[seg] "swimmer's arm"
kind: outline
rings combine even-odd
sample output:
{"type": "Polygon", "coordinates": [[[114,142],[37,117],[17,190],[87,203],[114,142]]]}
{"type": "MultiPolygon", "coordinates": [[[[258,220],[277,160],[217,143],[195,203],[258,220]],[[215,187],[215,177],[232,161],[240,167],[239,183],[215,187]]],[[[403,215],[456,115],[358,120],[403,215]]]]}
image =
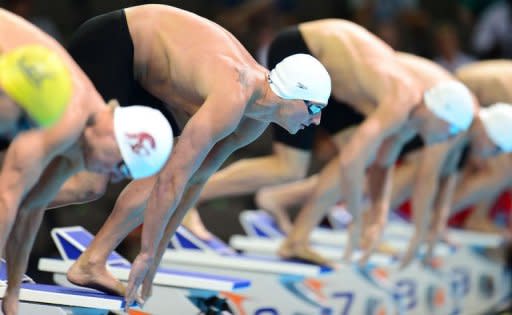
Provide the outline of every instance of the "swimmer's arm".
{"type": "Polygon", "coordinates": [[[372,200],[372,205],[371,209],[377,213],[381,213],[388,210],[389,206],[391,192],[393,167],[383,167],[379,165],[373,164],[368,170],[368,191],[371,202],[372,200]]]}
{"type": "Polygon", "coordinates": [[[45,170],[39,181],[35,185],[26,196],[20,206],[20,212],[25,211],[30,211],[41,208],[45,209],[49,203],[53,200],[63,184],[75,174],[78,170],[78,166],[72,163],[65,158],[61,157],[56,157],[45,170]]]}
{"type": "Polygon", "coordinates": [[[454,194],[457,183],[459,177],[458,173],[453,173],[447,177],[443,178],[440,185],[440,192],[438,200],[438,206],[437,206],[444,215],[445,219],[447,219],[451,208],[454,194]]]}
{"type": "Polygon", "coordinates": [[[416,171],[411,199],[413,223],[415,226],[415,233],[410,242],[401,264],[402,268],[406,266],[415,258],[418,248],[425,238],[431,222],[431,215],[440,185],[441,173],[443,165],[450,151],[451,146],[445,142],[424,147],[419,158],[419,164],[416,171]]]}
{"type": "Polygon", "coordinates": [[[83,116],[79,115],[80,111],[69,107],[64,116],[55,126],[45,129],[36,129],[20,134],[9,147],[0,174],[0,216],[3,216],[3,220],[14,220],[14,215],[18,208],[24,197],[34,186],[39,180],[44,170],[53,159],[67,150],[78,141],[86,119],[83,116]]]}
{"type": "Polygon", "coordinates": [[[401,128],[408,118],[409,114],[408,110],[403,110],[419,102],[421,96],[410,75],[402,67],[391,60],[384,62],[377,60],[367,60],[361,64],[365,66],[361,74],[361,88],[378,101],[376,108],[356,130],[341,152],[339,158],[341,173],[342,194],[347,204],[347,208],[354,218],[356,223],[361,223],[359,216],[361,212],[364,174],[366,167],[385,139],[401,128]]]}
{"type": "Polygon", "coordinates": [[[356,222],[360,223],[360,218],[364,185],[365,174],[365,170],[368,163],[376,154],[379,147],[385,138],[395,131],[398,125],[400,127],[405,119],[403,112],[392,112],[381,107],[373,113],[360,125],[339,155],[340,171],[341,171],[340,178],[343,196],[346,201],[347,210],[352,214],[356,222]]]}
{"type": "Polygon", "coordinates": [[[29,255],[40,226],[46,206],[51,201],[53,196],[57,193],[64,180],[72,175],[73,171],[72,164],[59,157],[52,161],[37,184],[30,192],[22,203],[19,213],[17,214],[15,223],[7,241],[6,250],[8,269],[8,281],[11,289],[14,287],[19,288],[23,275],[26,270],[29,255]]]}
{"type": "Polygon", "coordinates": [[[492,172],[489,172],[487,167],[485,170],[479,170],[468,174],[464,173],[461,177],[455,191],[453,199],[453,204],[451,210],[451,214],[457,213],[463,209],[491,196],[494,196],[498,194],[510,184],[509,172],[502,170],[496,170],[492,167],[492,172]]]}
{"type": "Polygon", "coordinates": [[[377,212],[374,214],[382,218],[387,218],[387,214],[390,206],[393,186],[393,177],[395,168],[395,164],[405,143],[411,139],[411,136],[405,137],[401,135],[396,135],[398,136],[388,138],[384,142],[380,151],[378,159],[371,166],[368,171],[368,175],[369,181],[368,185],[371,199],[373,203],[372,209],[377,212]]]}
{"type": "MultiPolygon", "coordinates": [[[[433,257],[436,244],[441,239],[446,227],[448,220],[453,196],[457,182],[458,174],[454,172],[448,176],[441,179],[439,186],[439,193],[437,198],[431,223],[427,223],[427,228],[430,234],[427,238],[428,245],[426,254],[424,258],[425,262],[429,262],[433,257]]],[[[415,245],[417,246],[422,243],[416,243],[415,245]]],[[[417,248],[416,249],[412,252],[416,252],[417,248]]]]}
{"type": "Polygon", "coordinates": [[[439,196],[435,208],[435,212],[434,219],[432,223],[432,231],[437,234],[432,239],[433,242],[435,242],[443,231],[447,223],[450,213],[452,205],[454,193],[457,185],[458,177],[458,173],[454,173],[446,177],[441,179],[440,183],[439,196]]]}
{"type": "Polygon", "coordinates": [[[53,201],[48,205],[48,209],[61,207],[73,204],[79,204],[94,201],[104,194],[109,178],[108,176],[102,174],[98,174],[90,172],[80,172],[70,178],[64,183],[53,201]]]}
{"type": "MultiPolygon", "coordinates": [[[[423,148],[420,157],[414,184],[413,185],[412,202],[413,212],[424,219],[417,218],[417,225],[423,222],[424,226],[430,224],[426,217],[431,209],[434,201],[437,196],[446,195],[451,188],[450,185],[441,185],[441,179],[444,182],[451,182],[457,172],[458,165],[462,157],[466,135],[462,133],[457,136],[440,143],[427,146],[423,148]],[[442,190],[449,189],[446,191],[442,190]]],[[[451,202],[453,192],[448,195],[451,202]]]]}
{"type": "Polygon", "coordinates": [[[440,183],[441,171],[444,162],[448,154],[450,147],[445,143],[441,143],[435,145],[427,146],[423,148],[416,172],[411,199],[413,214],[413,219],[418,237],[423,238],[426,231],[425,227],[429,225],[430,219],[430,214],[433,207],[433,203],[436,197],[440,183]]]}
{"type": "MultiPolygon", "coordinates": [[[[462,148],[454,148],[454,150],[448,152],[448,156],[443,164],[441,172],[441,178],[439,186],[439,192],[434,211],[435,215],[432,224],[432,230],[436,233],[441,233],[444,228],[445,227],[451,211],[452,205],[459,174],[457,169],[459,163],[462,158],[463,150],[462,148]]],[[[458,140],[451,140],[452,143],[456,144],[458,140]]],[[[433,237],[432,242],[436,241],[433,237]]]]}
{"type": "Polygon", "coordinates": [[[37,211],[30,213],[19,213],[16,218],[16,220],[5,247],[5,251],[7,270],[8,290],[11,292],[16,292],[20,289],[22,281],[28,265],[28,261],[32,247],[43,218],[44,216],[44,211],[37,211]]]}
{"type": "Polygon", "coordinates": [[[145,214],[140,255],[149,260],[154,258],[158,243],[163,235],[163,230],[179,203],[187,184],[192,184],[190,180],[215,144],[233,132],[238,126],[243,114],[245,103],[237,100],[231,102],[227,99],[228,94],[209,98],[189,121],[183,131],[169,160],[160,173],[149,199],[145,214]]]}
{"type": "Polygon", "coordinates": [[[236,150],[256,140],[264,131],[268,124],[253,120],[244,119],[240,124],[236,132],[216,144],[207,157],[204,162],[194,175],[197,179],[193,181],[197,184],[188,186],[176,211],[171,217],[165,231],[164,236],[160,242],[157,255],[156,262],[159,262],[163,256],[169,240],[175,232],[187,211],[194,205],[199,197],[201,191],[209,177],[218,170],[227,158],[236,150]]]}
{"type": "Polygon", "coordinates": [[[203,162],[198,170],[194,174],[191,182],[194,184],[196,183],[205,184],[210,177],[214,174],[233,152],[247,145],[257,139],[265,130],[268,126],[268,123],[245,118],[240,123],[236,130],[227,137],[216,143],[209,153],[207,157],[203,162]]]}

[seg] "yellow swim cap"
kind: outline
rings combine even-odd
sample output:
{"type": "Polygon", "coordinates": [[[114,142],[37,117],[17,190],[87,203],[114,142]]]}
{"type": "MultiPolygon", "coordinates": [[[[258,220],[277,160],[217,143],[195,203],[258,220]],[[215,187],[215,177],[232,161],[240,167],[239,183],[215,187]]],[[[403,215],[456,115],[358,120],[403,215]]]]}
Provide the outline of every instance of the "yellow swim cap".
{"type": "Polygon", "coordinates": [[[42,127],[47,127],[52,125],[58,121],[64,112],[71,98],[72,88],[71,77],[66,65],[62,62],[57,54],[42,46],[34,45],[28,45],[8,52],[0,56],[0,88],[26,111],[29,117],[42,127]]]}

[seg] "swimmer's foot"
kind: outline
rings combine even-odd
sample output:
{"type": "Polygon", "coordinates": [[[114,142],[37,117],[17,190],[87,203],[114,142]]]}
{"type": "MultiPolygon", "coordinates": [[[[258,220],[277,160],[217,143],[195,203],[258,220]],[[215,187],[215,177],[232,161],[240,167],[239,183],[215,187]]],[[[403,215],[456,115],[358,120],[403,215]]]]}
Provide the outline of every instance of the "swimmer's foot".
{"type": "Polygon", "coordinates": [[[290,218],[286,210],[282,207],[274,200],[268,196],[266,192],[262,191],[264,192],[259,192],[256,196],[255,201],[257,205],[260,209],[264,210],[274,217],[278,226],[285,234],[289,233],[292,227],[292,223],[290,218]]]}
{"type": "Polygon", "coordinates": [[[213,234],[206,228],[201,219],[198,212],[194,207],[188,211],[181,224],[196,236],[201,239],[206,240],[214,238],[213,234]]]}
{"type": "Polygon", "coordinates": [[[510,240],[512,236],[511,231],[505,228],[502,228],[496,225],[490,220],[486,218],[475,218],[469,217],[464,224],[464,228],[468,230],[484,233],[497,234],[501,235],[507,239],[510,240]]]}
{"type": "Polygon", "coordinates": [[[125,296],[126,287],[107,270],[105,264],[95,264],[91,262],[83,255],[70,267],[67,273],[67,279],[73,284],[98,290],[110,294],[122,296],[125,296]]]}
{"type": "Polygon", "coordinates": [[[335,263],[332,261],[325,258],[321,255],[316,252],[307,245],[297,243],[293,244],[285,240],[282,244],[278,251],[279,256],[285,259],[294,259],[314,264],[327,266],[335,268],[335,263]]]}

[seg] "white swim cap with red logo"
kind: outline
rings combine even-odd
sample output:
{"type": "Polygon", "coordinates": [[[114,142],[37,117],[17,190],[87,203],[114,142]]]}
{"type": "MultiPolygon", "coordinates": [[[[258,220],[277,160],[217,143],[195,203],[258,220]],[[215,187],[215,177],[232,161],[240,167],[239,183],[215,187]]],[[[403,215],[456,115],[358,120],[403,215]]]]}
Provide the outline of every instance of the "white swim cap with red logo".
{"type": "Polygon", "coordinates": [[[138,179],[151,176],[159,172],[169,158],[173,145],[173,132],[171,126],[165,117],[160,111],[144,106],[135,105],[126,107],[116,107],[114,113],[114,132],[123,160],[133,179],[138,179]]]}

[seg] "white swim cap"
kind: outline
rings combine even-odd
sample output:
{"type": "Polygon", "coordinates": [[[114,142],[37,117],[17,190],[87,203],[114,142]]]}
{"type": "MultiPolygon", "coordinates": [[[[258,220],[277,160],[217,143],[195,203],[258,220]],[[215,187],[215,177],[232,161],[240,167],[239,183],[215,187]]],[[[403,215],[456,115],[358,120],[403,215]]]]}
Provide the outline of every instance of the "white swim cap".
{"type": "Polygon", "coordinates": [[[279,63],[275,67],[270,73],[270,87],[274,93],[284,99],[293,99],[310,101],[325,104],[327,104],[331,91],[331,79],[325,67],[313,56],[306,54],[294,54],[284,59],[279,63]]]}
{"type": "Polygon", "coordinates": [[[482,108],[478,114],[489,137],[499,148],[505,152],[512,152],[512,105],[504,103],[497,103],[486,108],[482,108]]]}
{"type": "Polygon", "coordinates": [[[456,81],[446,81],[439,83],[425,92],[424,97],[425,104],[429,110],[433,112],[436,116],[453,125],[462,131],[467,130],[471,124],[474,116],[474,105],[471,93],[467,87],[461,83],[456,81]]]}
{"type": "Polygon", "coordinates": [[[138,179],[154,175],[162,168],[168,159],[173,146],[173,131],[168,121],[160,111],[144,106],[139,106],[120,107],[115,107],[114,118],[114,133],[124,162],[131,174],[133,179],[138,179]]]}

